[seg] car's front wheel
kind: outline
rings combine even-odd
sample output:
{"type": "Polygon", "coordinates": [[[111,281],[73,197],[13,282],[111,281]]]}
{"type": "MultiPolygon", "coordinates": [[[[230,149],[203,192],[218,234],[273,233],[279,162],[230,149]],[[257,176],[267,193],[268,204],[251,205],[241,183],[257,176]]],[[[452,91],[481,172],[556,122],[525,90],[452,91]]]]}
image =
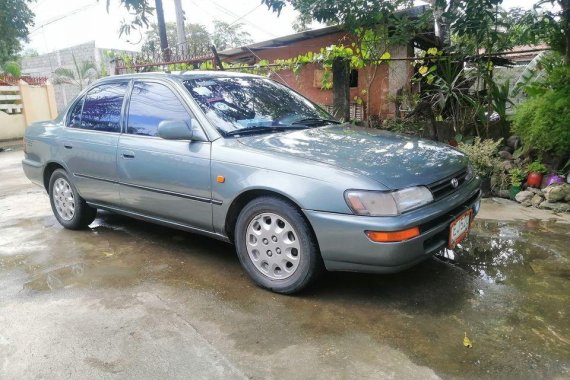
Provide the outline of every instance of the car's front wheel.
{"type": "Polygon", "coordinates": [[[87,205],[84,199],[80,197],[77,191],[70,180],[67,173],[62,169],[57,169],[52,173],[49,184],[49,194],[51,206],[54,214],[59,223],[66,228],[74,230],[83,229],[93,222],[96,216],[97,210],[87,205]]]}
{"type": "Polygon", "coordinates": [[[260,197],[247,204],[240,213],[235,227],[235,240],[237,253],[243,267],[254,282],[261,287],[280,293],[289,294],[297,292],[309,285],[323,270],[322,260],[312,231],[307,221],[298,209],[290,203],[275,197],[260,197]]]}

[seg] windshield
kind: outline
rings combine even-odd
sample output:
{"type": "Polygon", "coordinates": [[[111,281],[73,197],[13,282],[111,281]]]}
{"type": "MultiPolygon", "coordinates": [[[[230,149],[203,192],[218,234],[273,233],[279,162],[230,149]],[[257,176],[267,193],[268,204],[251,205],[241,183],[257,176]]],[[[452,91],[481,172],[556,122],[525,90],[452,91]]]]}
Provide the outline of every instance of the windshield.
{"type": "Polygon", "coordinates": [[[268,79],[252,77],[210,77],[184,80],[184,84],[190,93],[197,102],[213,125],[225,135],[231,135],[248,132],[265,132],[292,129],[336,123],[329,114],[307,99],[278,83],[268,79]]]}

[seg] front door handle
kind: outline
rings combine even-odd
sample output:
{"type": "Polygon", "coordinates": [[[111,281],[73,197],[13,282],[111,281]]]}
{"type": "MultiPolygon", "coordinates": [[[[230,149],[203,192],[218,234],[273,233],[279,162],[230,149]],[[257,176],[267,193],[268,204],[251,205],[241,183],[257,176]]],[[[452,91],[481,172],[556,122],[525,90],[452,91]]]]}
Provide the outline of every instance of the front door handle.
{"type": "Polygon", "coordinates": [[[72,149],[73,147],[72,145],[68,143],[64,143],[63,146],[64,144],[64,148],[68,149],[72,149]]]}
{"type": "Polygon", "coordinates": [[[134,159],[135,157],[135,155],[133,151],[123,151],[122,154],[121,154],[124,159],[134,159]]]}

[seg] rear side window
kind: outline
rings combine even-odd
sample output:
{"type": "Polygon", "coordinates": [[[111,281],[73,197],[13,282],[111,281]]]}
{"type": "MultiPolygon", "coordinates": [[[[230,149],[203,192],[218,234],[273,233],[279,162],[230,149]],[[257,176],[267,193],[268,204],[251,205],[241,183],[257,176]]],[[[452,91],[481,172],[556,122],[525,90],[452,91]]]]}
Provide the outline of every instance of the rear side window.
{"type": "Polygon", "coordinates": [[[119,83],[113,83],[103,84],[92,89],[87,93],[83,101],[83,105],[80,120],[74,124],[74,119],[75,107],[70,120],[71,126],[83,129],[107,132],[120,132],[120,120],[123,101],[128,84],[128,82],[121,82],[119,83]]]}
{"type": "Polygon", "coordinates": [[[78,101],[76,102],[73,108],[70,113],[68,126],[71,127],[75,128],[79,128],[80,127],[81,119],[81,114],[83,105],[84,97],[83,97],[78,101]]]}
{"type": "Polygon", "coordinates": [[[166,86],[158,83],[150,82],[136,82],[131,95],[128,114],[127,129],[127,133],[136,135],[151,136],[158,136],[158,124],[165,120],[173,120],[190,121],[191,117],[182,103],[176,95],[166,86]]]}

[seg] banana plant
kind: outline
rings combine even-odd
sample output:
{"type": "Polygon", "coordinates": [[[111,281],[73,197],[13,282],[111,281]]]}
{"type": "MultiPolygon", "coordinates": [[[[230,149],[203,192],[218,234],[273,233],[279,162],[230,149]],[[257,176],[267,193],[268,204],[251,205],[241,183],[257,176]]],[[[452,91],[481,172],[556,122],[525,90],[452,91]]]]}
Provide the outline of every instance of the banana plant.
{"type": "Polygon", "coordinates": [[[86,86],[88,86],[91,82],[99,77],[99,73],[96,66],[93,62],[86,61],[78,62],[72,53],[73,68],[59,67],[54,72],[53,84],[70,84],[78,87],[80,91],[86,86]]]}

